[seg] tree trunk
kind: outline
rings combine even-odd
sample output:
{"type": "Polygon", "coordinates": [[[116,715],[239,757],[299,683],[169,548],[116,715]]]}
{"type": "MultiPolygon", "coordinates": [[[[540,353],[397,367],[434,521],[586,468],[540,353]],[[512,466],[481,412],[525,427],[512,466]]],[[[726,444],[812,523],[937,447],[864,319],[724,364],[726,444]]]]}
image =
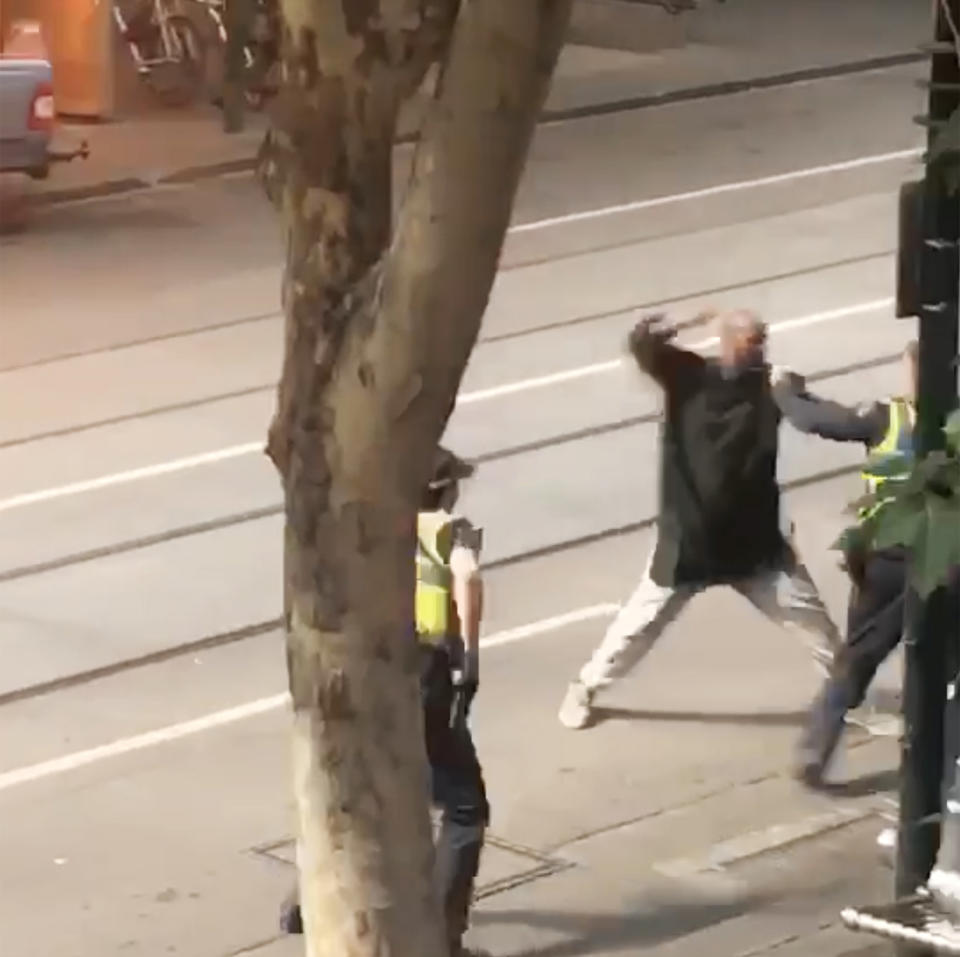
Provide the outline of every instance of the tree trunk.
{"type": "Polygon", "coordinates": [[[309,957],[446,957],[446,944],[432,878],[432,848],[413,618],[414,529],[417,504],[488,301],[520,173],[562,40],[571,0],[321,0],[283,0],[283,86],[275,110],[275,125],[261,155],[261,175],[281,214],[287,247],[283,295],[286,320],[285,359],[267,448],[282,477],[286,512],[284,590],[289,678],[294,710],[293,763],[298,814],[301,899],[309,957]],[[441,63],[441,76],[416,153],[410,186],[391,242],[391,153],[398,108],[415,91],[432,61],[441,63]]]}

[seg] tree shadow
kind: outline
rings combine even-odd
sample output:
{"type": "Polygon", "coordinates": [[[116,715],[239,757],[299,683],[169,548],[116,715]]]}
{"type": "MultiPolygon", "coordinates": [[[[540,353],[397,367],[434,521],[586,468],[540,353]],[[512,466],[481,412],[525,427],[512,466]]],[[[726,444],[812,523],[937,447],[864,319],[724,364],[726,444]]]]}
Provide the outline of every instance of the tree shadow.
{"type": "Polygon", "coordinates": [[[689,723],[770,726],[799,726],[805,722],[807,715],[805,711],[771,712],[705,712],[683,711],[654,711],[638,709],[611,707],[595,707],[593,713],[596,723],[611,721],[643,721],[673,723],[689,723]]]}
{"type": "Polygon", "coordinates": [[[656,946],[695,933],[706,928],[746,914],[768,900],[758,895],[745,895],[733,901],[690,902],[670,901],[651,901],[644,908],[633,913],[600,915],[586,912],[546,910],[484,910],[474,914],[473,921],[476,925],[518,924],[566,935],[567,939],[510,952],[509,957],[586,957],[591,953],[617,951],[634,954],[642,948],[656,946]]]}

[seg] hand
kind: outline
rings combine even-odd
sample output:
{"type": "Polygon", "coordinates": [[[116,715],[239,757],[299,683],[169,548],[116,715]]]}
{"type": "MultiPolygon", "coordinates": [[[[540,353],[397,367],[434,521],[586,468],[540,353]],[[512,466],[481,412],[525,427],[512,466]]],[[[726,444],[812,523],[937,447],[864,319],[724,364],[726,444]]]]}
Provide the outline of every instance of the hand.
{"type": "Polygon", "coordinates": [[[804,377],[784,366],[773,366],[770,371],[770,380],[771,384],[774,388],[788,384],[795,390],[800,391],[805,387],[805,382],[804,377]]]}
{"type": "Polygon", "coordinates": [[[693,328],[708,324],[716,320],[720,314],[718,310],[713,308],[707,308],[697,313],[694,318],[683,324],[684,328],[693,328]]]}
{"type": "Polygon", "coordinates": [[[858,590],[862,588],[864,583],[866,572],[866,552],[859,548],[854,548],[844,553],[842,559],[841,566],[848,575],[853,586],[858,590]]]}
{"type": "Polygon", "coordinates": [[[453,706],[451,716],[451,728],[456,728],[467,722],[472,704],[478,690],[479,684],[478,680],[474,679],[465,680],[462,673],[455,673],[454,678],[454,691],[453,706]]]}
{"type": "Polygon", "coordinates": [[[677,329],[671,325],[663,325],[666,318],[665,313],[653,313],[643,317],[635,324],[628,337],[628,350],[635,355],[644,341],[652,339],[661,343],[667,343],[677,335],[677,329]]]}
{"type": "Polygon", "coordinates": [[[776,387],[783,383],[790,372],[789,368],[782,366],[772,366],[770,369],[770,382],[772,386],[776,387]]]}

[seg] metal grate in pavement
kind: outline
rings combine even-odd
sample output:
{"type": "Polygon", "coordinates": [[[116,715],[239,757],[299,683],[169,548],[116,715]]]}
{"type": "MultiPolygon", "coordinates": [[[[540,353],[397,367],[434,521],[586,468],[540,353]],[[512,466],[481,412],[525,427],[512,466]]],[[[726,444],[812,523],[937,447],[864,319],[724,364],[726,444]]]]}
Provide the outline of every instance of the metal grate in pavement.
{"type": "MultiPolygon", "coordinates": [[[[572,863],[561,858],[547,855],[535,849],[488,834],[475,896],[479,900],[555,874],[572,867],[572,863]]],[[[258,845],[250,849],[252,853],[289,867],[296,866],[295,840],[289,837],[258,845]]]]}

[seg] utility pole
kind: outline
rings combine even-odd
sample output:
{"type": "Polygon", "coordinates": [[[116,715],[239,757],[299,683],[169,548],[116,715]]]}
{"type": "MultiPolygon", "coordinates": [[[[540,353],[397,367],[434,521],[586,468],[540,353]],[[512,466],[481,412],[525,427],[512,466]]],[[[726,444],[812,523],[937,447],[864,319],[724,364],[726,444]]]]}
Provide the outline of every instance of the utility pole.
{"type": "MultiPolygon", "coordinates": [[[[936,860],[941,836],[940,816],[948,783],[944,759],[944,730],[949,662],[957,660],[948,645],[956,635],[956,608],[943,587],[924,601],[915,593],[908,595],[906,631],[906,670],[904,682],[904,735],[901,758],[900,821],[895,887],[899,897],[911,896],[927,881],[936,860]]],[[[920,248],[916,250],[918,271],[919,365],[917,452],[922,457],[944,446],[944,420],[957,403],[958,299],[960,271],[960,197],[950,195],[943,176],[928,164],[919,195],[920,248]]],[[[926,48],[931,56],[928,115],[920,120],[928,129],[928,147],[960,101],[960,69],[958,65],[956,29],[960,24],[960,0],[936,0],[935,41],[926,48]]]]}

